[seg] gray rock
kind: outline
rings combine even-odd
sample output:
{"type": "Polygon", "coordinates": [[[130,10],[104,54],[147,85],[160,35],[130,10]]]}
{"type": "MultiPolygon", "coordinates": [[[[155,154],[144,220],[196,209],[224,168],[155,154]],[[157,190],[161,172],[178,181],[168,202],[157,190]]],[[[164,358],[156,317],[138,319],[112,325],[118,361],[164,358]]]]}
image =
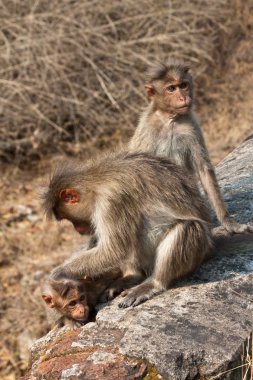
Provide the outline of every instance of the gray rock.
{"type": "MultiPolygon", "coordinates": [[[[241,363],[241,356],[249,347],[249,341],[252,330],[253,302],[253,235],[242,235],[229,238],[220,243],[213,258],[205,263],[189,278],[179,283],[175,287],[135,308],[125,309],[118,309],[119,298],[99,310],[95,323],[89,323],[80,330],[71,333],[66,331],[52,332],[35,343],[32,350],[33,364],[32,369],[25,379],[105,379],[166,379],[170,380],[217,379],[241,379],[242,369],[250,373],[248,357],[245,353],[241,363]],[[244,365],[238,369],[234,368],[244,365]]],[[[253,139],[249,139],[223,160],[217,169],[218,178],[230,211],[239,222],[247,222],[253,218],[253,139]]]]}

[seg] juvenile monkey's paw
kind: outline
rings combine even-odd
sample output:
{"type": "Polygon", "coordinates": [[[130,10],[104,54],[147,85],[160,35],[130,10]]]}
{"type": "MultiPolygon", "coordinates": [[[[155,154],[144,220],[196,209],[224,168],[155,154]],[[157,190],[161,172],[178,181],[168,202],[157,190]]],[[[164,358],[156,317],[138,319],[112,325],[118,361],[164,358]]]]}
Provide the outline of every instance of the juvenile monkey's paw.
{"type": "Polygon", "coordinates": [[[85,323],[83,322],[76,321],[72,321],[68,323],[66,323],[64,327],[68,330],[75,330],[79,329],[84,326],[85,323]]]}
{"type": "Polygon", "coordinates": [[[76,330],[84,326],[84,324],[86,323],[82,322],[75,321],[72,326],[72,329],[76,330]]]}
{"type": "Polygon", "coordinates": [[[58,329],[64,328],[64,329],[68,331],[71,330],[75,330],[80,328],[86,323],[77,321],[74,320],[71,320],[65,317],[66,318],[62,317],[64,318],[60,318],[55,325],[53,329],[53,330],[58,329]]]}
{"type": "Polygon", "coordinates": [[[222,225],[229,233],[234,234],[238,233],[241,234],[253,233],[253,224],[252,222],[245,224],[240,224],[230,218],[227,218],[222,224],[222,225]]]}
{"type": "Polygon", "coordinates": [[[233,235],[231,234],[233,233],[229,231],[223,226],[218,226],[220,227],[216,227],[212,229],[212,235],[215,237],[224,237],[233,235]]]}

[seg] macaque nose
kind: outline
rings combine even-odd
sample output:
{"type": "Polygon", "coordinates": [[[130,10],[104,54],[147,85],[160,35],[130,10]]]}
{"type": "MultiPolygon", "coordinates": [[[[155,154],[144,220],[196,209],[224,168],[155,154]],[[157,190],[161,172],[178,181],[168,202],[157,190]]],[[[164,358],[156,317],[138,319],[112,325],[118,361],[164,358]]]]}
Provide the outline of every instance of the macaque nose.
{"type": "Polygon", "coordinates": [[[84,306],[83,305],[79,305],[78,312],[81,316],[84,312],[84,306]]]}
{"type": "Polygon", "coordinates": [[[183,102],[186,102],[186,97],[184,93],[183,94],[179,88],[179,100],[183,102]]]}
{"type": "Polygon", "coordinates": [[[86,308],[82,305],[78,305],[75,310],[72,316],[75,319],[79,320],[83,320],[87,318],[88,316],[89,311],[88,307],[86,308]]]}

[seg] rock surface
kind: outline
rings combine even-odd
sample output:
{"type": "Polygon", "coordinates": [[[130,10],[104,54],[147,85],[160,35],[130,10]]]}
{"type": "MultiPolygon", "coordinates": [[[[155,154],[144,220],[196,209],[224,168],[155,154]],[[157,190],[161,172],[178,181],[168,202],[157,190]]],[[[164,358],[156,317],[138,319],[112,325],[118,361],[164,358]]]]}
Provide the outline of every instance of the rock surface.
{"type": "MultiPolygon", "coordinates": [[[[125,380],[142,379],[192,380],[196,379],[241,379],[246,370],[250,373],[246,355],[252,329],[253,303],[253,235],[232,237],[220,243],[214,258],[203,264],[199,270],[186,280],[179,283],[172,289],[135,308],[121,309],[117,307],[118,299],[98,312],[96,322],[90,323],[78,330],[68,332],[65,328],[51,332],[36,342],[32,348],[32,360],[31,371],[22,379],[27,380],[86,379],[84,380],[109,379],[125,380]]],[[[218,167],[217,174],[227,204],[231,213],[240,222],[246,222],[253,219],[253,138],[246,141],[226,158],[218,167]]]]}

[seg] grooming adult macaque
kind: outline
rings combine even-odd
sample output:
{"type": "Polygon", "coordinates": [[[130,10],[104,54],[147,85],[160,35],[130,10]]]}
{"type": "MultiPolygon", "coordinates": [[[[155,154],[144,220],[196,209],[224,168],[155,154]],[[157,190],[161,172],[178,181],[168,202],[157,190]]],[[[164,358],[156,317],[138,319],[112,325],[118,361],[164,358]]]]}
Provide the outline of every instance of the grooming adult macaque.
{"type": "Polygon", "coordinates": [[[73,279],[65,278],[57,280],[50,278],[48,280],[44,285],[42,291],[42,296],[46,304],[51,310],[48,314],[48,317],[51,327],[56,326],[58,327],[65,326],[75,327],[88,322],[94,308],[98,301],[99,297],[112,282],[112,281],[120,276],[119,270],[114,272],[110,272],[95,280],[89,278],[77,279],[73,279]]]}
{"type": "Polygon", "coordinates": [[[67,165],[60,165],[52,177],[47,191],[44,195],[44,207],[48,217],[55,215],[57,220],[68,219],[78,231],[91,231],[97,238],[97,244],[89,249],[81,249],[77,255],[53,270],[50,278],[57,280],[97,276],[116,268],[121,270],[123,278],[115,281],[111,286],[119,291],[139,284],[126,292],[119,306],[124,307],[135,306],[167,288],[176,280],[195,270],[209,254],[212,246],[212,239],[208,211],[193,179],[184,169],[164,158],[153,157],[146,154],[133,154],[121,153],[117,155],[111,155],[86,164],[71,163],[67,165]],[[147,279],[139,285],[145,276],[147,279]]]}
{"type": "Polygon", "coordinates": [[[177,164],[186,168],[190,174],[195,174],[200,180],[203,187],[207,194],[221,224],[231,233],[253,232],[253,227],[246,224],[238,224],[229,214],[220,192],[214,169],[210,161],[206,146],[201,132],[199,124],[192,109],[193,101],[193,86],[192,77],[189,71],[189,67],[182,63],[168,60],[168,62],[156,64],[150,67],[147,73],[147,79],[145,87],[150,103],[142,115],[138,126],[129,144],[129,148],[130,152],[147,152],[154,155],[164,156],[170,159],[177,164]]]}

